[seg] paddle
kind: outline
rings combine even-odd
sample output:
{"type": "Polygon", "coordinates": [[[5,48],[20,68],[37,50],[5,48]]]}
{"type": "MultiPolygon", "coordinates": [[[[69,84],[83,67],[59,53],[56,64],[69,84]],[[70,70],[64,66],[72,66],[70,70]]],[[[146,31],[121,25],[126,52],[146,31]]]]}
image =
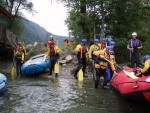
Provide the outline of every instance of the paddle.
{"type": "Polygon", "coordinates": [[[54,69],[55,73],[59,73],[59,62],[58,60],[55,64],[54,69]]]}
{"type": "MultiPolygon", "coordinates": [[[[83,81],[83,72],[82,67],[81,67],[77,75],[78,79],[78,81],[83,81]]],[[[80,56],[82,60],[82,46],[81,48],[81,56],[80,56]]]]}
{"type": "MultiPolygon", "coordinates": [[[[16,72],[14,71],[16,71],[15,67],[16,69],[15,64],[15,55],[13,53],[13,66],[11,70],[11,77],[14,78],[16,72]]],[[[14,50],[14,52],[15,52],[15,51],[14,50]]]]}
{"type": "Polygon", "coordinates": [[[77,77],[78,75],[78,81],[83,81],[83,74],[82,67],[79,71],[77,77]]]}
{"type": "MultiPolygon", "coordinates": [[[[124,68],[120,67],[117,63],[116,66],[124,71],[125,74],[133,79],[137,79],[138,77],[134,75],[134,74],[124,70],[122,69],[124,68]]],[[[103,59],[107,61],[112,64],[115,64],[111,62],[111,61],[104,57],[103,59]]]]}
{"type": "Polygon", "coordinates": [[[134,74],[127,71],[123,70],[125,74],[132,78],[133,79],[137,79],[138,77],[134,75],[134,74]]]}

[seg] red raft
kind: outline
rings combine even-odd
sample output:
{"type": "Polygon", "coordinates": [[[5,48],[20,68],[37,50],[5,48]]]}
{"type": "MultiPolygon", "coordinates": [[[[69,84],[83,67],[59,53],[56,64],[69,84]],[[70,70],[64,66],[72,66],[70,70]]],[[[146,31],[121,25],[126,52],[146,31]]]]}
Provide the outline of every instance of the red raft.
{"type": "Polygon", "coordinates": [[[146,76],[138,77],[135,76],[132,68],[125,68],[125,69],[119,72],[118,75],[114,76],[112,80],[111,79],[111,84],[116,90],[120,92],[121,95],[128,99],[130,99],[138,101],[145,100],[149,102],[150,102],[150,76],[146,76]]]}

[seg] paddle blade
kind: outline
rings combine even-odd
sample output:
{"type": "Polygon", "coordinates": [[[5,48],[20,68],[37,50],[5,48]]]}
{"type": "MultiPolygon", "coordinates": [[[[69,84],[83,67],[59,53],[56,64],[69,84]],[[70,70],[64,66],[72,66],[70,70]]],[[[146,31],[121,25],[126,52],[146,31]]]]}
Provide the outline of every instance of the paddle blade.
{"type": "Polygon", "coordinates": [[[56,62],[55,67],[54,65],[54,69],[55,73],[59,73],[59,62],[56,62]]]}
{"type": "Polygon", "coordinates": [[[81,68],[78,73],[78,81],[83,81],[83,72],[81,68]]]}
{"type": "Polygon", "coordinates": [[[13,66],[11,70],[11,77],[14,78],[15,74],[15,67],[13,66]]]}
{"type": "Polygon", "coordinates": [[[127,71],[123,70],[125,74],[133,79],[137,79],[138,77],[131,73],[127,71]]]}

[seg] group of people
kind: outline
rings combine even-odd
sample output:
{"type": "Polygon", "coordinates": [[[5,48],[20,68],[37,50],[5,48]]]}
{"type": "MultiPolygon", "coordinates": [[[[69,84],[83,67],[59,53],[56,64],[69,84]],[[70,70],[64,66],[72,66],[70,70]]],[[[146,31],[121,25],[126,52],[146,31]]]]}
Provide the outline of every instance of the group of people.
{"type": "MultiPolygon", "coordinates": [[[[57,62],[58,62],[60,51],[61,51],[59,47],[55,45],[55,43],[53,37],[54,36],[50,36],[50,38],[47,44],[47,50],[46,57],[50,57],[49,68],[49,74],[47,75],[52,75],[52,71],[54,71],[54,66],[56,63],[57,62]]],[[[16,74],[18,75],[22,75],[21,68],[22,64],[23,65],[25,58],[26,54],[26,50],[22,43],[20,42],[19,41],[17,49],[14,51],[14,60],[16,67],[16,74]]],[[[56,78],[58,75],[58,73],[55,73],[56,78]]]]}
{"type": "Polygon", "coordinates": [[[107,46],[107,39],[103,37],[101,43],[100,40],[96,38],[94,40],[94,44],[91,45],[89,51],[88,49],[87,45],[86,47],[87,41],[86,39],[82,39],[82,43],[76,46],[75,51],[77,53],[78,65],[77,69],[75,70],[74,77],[76,79],[78,79],[77,73],[78,73],[81,68],[82,68],[83,72],[83,76],[86,77],[85,72],[87,61],[88,60],[90,60],[92,62],[93,68],[93,73],[95,70],[96,74],[93,74],[93,78],[95,82],[95,88],[99,88],[98,87],[100,80],[101,75],[104,79],[103,86],[103,88],[108,88],[107,84],[112,77],[114,72],[114,74],[116,74],[115,63],[115,58],[113,49],[116,44],[114,41],[110,41],[109,44],[109,46],[107,46]],[[108,72],[109,70],[109,74],[108,76],[108,72]],[[109,80],[108,78],[109,75],[109,80]]]}
{"type": "MultiPolygon", "coordinates": [[[[130,54],[131,68],[140,67],[140,65],[142,65],[140,61],[139,54],[139,50],[143,47],[140,40],[138,39],[137,38],[137,34],[138,33],[134,32],[132,34],[132,39],[129,40],[127,47],[128,50],[130,50],[130,54]]],[[[146,76],[150,75],[150,55],[144,55],[143,59],[144,63],[144,67],[138,71],[137,70],[136,76],[137,76],[141,77],[142,75],[146,76]]]]}
{"type": "MultiPolygon", "coordinates": [[[[82,43],[76,46],[75,51],[77,54],[78,62],[78,66],[75,72],[74,77],[75,79],[79,78],[77,76],[77,74],[82,67],[84,77],[88,77],[85,74],[85,72],[87,60],[88,59],[92,62],[93,68],[93,78],[95,82],[95,88],[99,88],[98,87],[100,81],[100,77],[103,77],[104,79],[103,84],[103,88],[107,89],[109,88],[108,84],[111,79],[112,79],[113,75],[117,75],[116,71],[116,67],[115,54],[114,48],[117,42],[111,41],[108,44],[106,38],[102,38],[101,42],[99,39],[94,39],[94,44],[90,46],[90,47],[89,51],[88,48],[86,45],[87,41],[86,39],[82,39],[82,43]]],[[[130,50],[130,67],[136,69],[134,68],[140,67],[141,63],[140,60],[139,51],[142,47],[141,41],[138,39],[137,38],[137,33],[135,32],[132,33],[132,37],[128,42],[127,49],[130,50]]],[[[137,71],[136,76],[140,76],[145,75],[145,76],[150,75],[150,55],[144,55],[143,59],[144,61],[144,67],[141,69],[137,71]]]]}
{"type": "MultiPolygon", "coordinates": [[[[90,46],[89,50],[88,51],[87,43],[87,39],[82,39],[82,43],[77,45],[75,49],[76,55],[77,53],[78,65],[75,71],[74,76],[75,79],[79,79],[77,75],[80,69],[82,69],[84,78],[85,77],[89,77],[85,74],[86,71],[87,61],[91,61],[92,62],[93,70],[93,79],[95,83],[95,88],[98,88],[100,80],[100,76],[104,78],[103,84],[103,88],[109,89],[108,82],[112,79],[113,75],[116,75],[116,68],[115,63],[116,65],[115,57],[115,53],[114,48],[117,42],[111,41],[108,43],[106,38],[102,38],[101,42],[99,39],[95,38],[93,42],[95,43],[90,46]]],[[[130,54],[131,68],[137,67],[140,65],[139,54],[139,49],[143,48],[142,47],[141,41],[137,39],[137,34],[138,33],[134,32],[132,34],[132,39],[129,40],[127,47],[130,51],[130,54]]],[[[54,72],[54,67],[56,63],[57,63],[59,59],[59,55],[61,51],[60,49],[55,43],[55,42],[52,35],[49,40],[47,46],[47,50],[46,57],[48,57],[50,58],[49,69],[49,74],[47,75],[52,75],[53,70],[54,72]]],[[[16,61],[17,74],[18,76],[21,72],[21,66],[24,62],[26,52],[24,48],[22,43],[18,43],[18,47],[14,54],[16,61]]],[[[146,75],[150,75],[150,55],[145,55],[144,58],[144,63],[145,61],[144,68],[139,71],[136,75],[139,76],[146,75]]],[[[55,77],[57,77],[59,73],[55,73],[55,77]]]]}

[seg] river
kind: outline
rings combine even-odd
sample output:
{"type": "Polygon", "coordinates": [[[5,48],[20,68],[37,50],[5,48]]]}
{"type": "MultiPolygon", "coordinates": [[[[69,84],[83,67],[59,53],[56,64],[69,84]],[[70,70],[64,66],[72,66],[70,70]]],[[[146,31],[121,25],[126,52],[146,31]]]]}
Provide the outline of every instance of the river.
{"type": "MultiPolygon", "coordinates": [[[[47,72],[37,75],[20,77],[18,76],[13,79],[11,78],[10,74],[6,72],[6,74],[8,78],[8,86],[6,91],[4,95],[0,95],[0,113],[149,113],[150,111],[150,104],[146,103],[140,103],[128,101],[120,96],[117,92],[112,89],[108,90],[105,90],[99,87],[98,89],[94,89],[94,84],[91,75],[82,82],[77,82],[66,68],[69,68],[69,66],[67,67],[61,69],[62,73],[61,74],[60,73],[58,79],[53,76],[48,77],[47,72]]],[[[6,65],[2,68],[6,68],[7,66],[6,65]]]]}

